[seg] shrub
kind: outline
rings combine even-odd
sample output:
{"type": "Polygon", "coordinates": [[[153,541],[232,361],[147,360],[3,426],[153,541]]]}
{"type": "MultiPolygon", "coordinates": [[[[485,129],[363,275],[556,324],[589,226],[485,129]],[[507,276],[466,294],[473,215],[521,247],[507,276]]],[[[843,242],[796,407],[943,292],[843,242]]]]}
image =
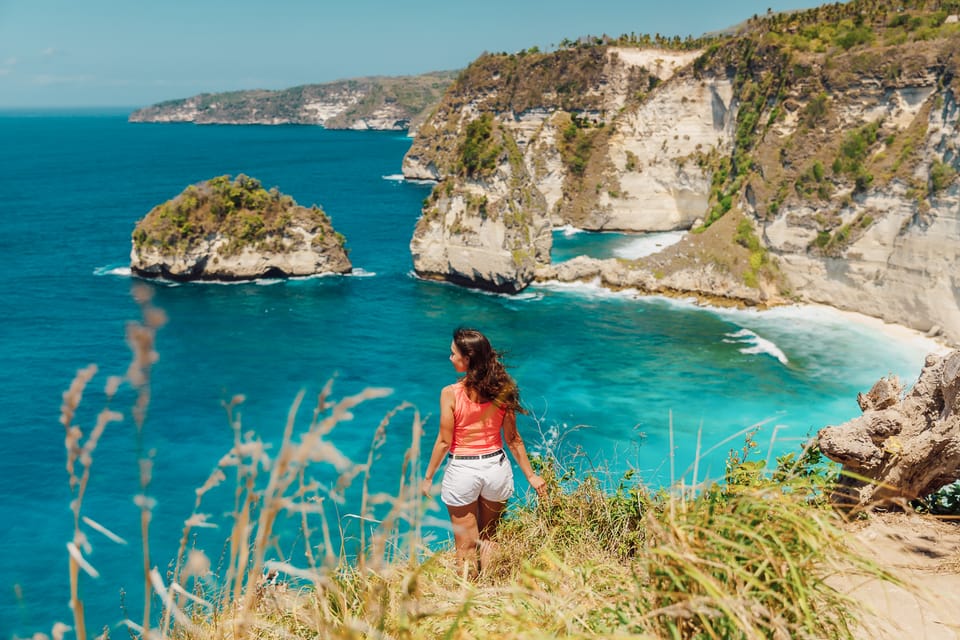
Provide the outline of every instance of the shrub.
{"type": "Polygon", "coordinates": [[[821,122],[828,112],[830,101],[826,92],[821,92],[808,102],[801,112],[803,122],[809,127],[821,122]]]}
{"type": "Polygon", "coordinates": [[[957,172],[950,163],[945,163],[936,158],[931,165],[929,175],[929,195],[934,195],[946,189],[956,178],[957,172]]]}
{"type": "Polygon", "coordinates": [[[459,160],[459,171],[468,177],[481,177],[490,174],[496,166],[503,148],[494,135],[494,123],[492,114],[486,113],[468,123],[460,149],[459,160]]]}

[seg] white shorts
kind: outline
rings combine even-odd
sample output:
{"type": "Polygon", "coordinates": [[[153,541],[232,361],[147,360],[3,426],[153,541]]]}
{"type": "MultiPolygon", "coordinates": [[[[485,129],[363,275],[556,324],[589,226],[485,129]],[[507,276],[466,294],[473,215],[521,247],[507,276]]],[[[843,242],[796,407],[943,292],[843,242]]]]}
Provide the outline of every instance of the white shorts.
{"type": "Polygon", "coordinates": [[[513,495],[514,487],[512,466],[505,453],[501,451],[500,455],[479,459],[465,459],[449,458],[441,485],[441,501],[448,506],[465,506],[477,501],[481,497],[492,502],[505,502],[513,495]]]}

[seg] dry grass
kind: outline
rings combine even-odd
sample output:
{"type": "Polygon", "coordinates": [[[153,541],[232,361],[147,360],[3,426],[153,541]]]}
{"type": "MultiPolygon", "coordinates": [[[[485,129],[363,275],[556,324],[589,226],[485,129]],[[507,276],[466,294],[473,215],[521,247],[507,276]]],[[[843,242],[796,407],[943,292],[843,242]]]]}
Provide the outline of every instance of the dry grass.
{"type": "MultiPolygon", "coordinates": [[[[815,451],[782,458],[774,469],[752,459],[753,439],[728,459],[726,477],[719,483],[679,479],[673,488],[652,492],[629,473],[615,480],[576,472],[551,459],[537,461],[550,484],[550,496],[538,504],[520,503],[510,510],[500,530],[491,562],[476,580],[466,580],[457,572],[451,549],[429,549],[422,531],[429,506],[418,494],[422,425],[418,412],[400,404],[374,428],[368,457],[358,464],[346,458],[326,437],[359,403],[390,393],[376,388],[335,401],[329,384],[319,395],[308,423],[297,428],[303,393],[292,403],[280,446],[273,449],[240,426],[237,397],[225,406],[234,434],[232,446],[197,493],[194,511],[185,521],[176,560],[166,576],[159,571],[148,544],[151,507],[149,458],[141,452],[140,506],[145,599],[140,619],[122,621],[133,637],[185,640],[259,638],[662,638],[850,638],[857,623],[859,605],[829,585],[836,573],[897,580],[845,545],[841,517],[824,503],[827,487],[815,451]],[[220,485],[233,485],[233,521],[223,559],[215,569],[206,552],[191,545],[195,529],[210,526],[202,505],[205,493],[220,485]],[[368,483],[377,450],[386,443],[387,425],[411,416],[410,442],[395,493],[373,494],[368,483]],[[359,553],[351,557],[333,542],[340,524],[329,508],[354,481],[363,485],[357,518],[380,523],[359,538],[359,553]],[[295,515],[306,540],[303,565],[276,561],[279,517],[295,515]]],[[[87,561],[89,531],[110,532],[82,515],[82,504],[96,446],[106,424],[121,417],[107,406],[88,436],[73,421],[96,367],[81,370],[64,397],[63,412],[75,529],[69,548],[73,631],[79,640],[87,639],[87,622],[79,594],[80,573],[97,574],[87,561]]],[[[141,445],[148,402],[155,333],[164,320],[142,288],[138,294],[145,320],[127,328],[134,361],[124,376],[107,380],[108,405],[121,383],[138,390],[133,410],[141,445]]],[[[69,627],[58,625],[53,637],[63,637],[69,627]]]]}

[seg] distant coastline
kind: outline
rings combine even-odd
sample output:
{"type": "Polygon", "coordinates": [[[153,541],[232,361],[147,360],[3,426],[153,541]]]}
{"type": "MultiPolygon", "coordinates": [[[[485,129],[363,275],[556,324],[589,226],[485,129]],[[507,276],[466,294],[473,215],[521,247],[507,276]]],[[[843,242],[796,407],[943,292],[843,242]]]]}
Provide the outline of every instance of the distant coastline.
{"type": "Polygon", "coordinates": [[[304,85],[280,90],[248,90],[218,93],[205,93],[182,99],[169,100],[134,110],[129,117],[129,122],[214,124],[235,125],[274,125],[295,124],[320,126],[330,129],[381,130],[415,130],[440,100],[458,72],[454,71],[438,71],[414,76],[352,78],[328,83],[304,85]]]}

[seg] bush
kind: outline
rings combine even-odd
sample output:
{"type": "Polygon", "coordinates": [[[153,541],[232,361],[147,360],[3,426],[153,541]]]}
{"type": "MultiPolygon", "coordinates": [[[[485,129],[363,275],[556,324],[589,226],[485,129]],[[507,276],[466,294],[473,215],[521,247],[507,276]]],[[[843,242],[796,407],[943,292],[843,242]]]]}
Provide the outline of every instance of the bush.
{"type": "Polygon", "coordinates": [[[957,173],[953,166],[936,158],[931,165],[929,176],[929,195],[934,195],[944,190],[955,180],[957,173]]]}
{"type": "Polygon", "coordinates": [[[459,171],[463,174],[470,177],[481,177],[490,174],[496,167],[503,148],[494,135],[494,123],[492,114],[484,113],[478,118],[468,123],[460,149],[459,160],[459,171]]]}
{"type": "Polygon", "coordinates": [[[802,111],[802,120],[808,127],[820,123],[828,113],[830,101],[826,92],[821,92],[809,101],[802,111]]]}

